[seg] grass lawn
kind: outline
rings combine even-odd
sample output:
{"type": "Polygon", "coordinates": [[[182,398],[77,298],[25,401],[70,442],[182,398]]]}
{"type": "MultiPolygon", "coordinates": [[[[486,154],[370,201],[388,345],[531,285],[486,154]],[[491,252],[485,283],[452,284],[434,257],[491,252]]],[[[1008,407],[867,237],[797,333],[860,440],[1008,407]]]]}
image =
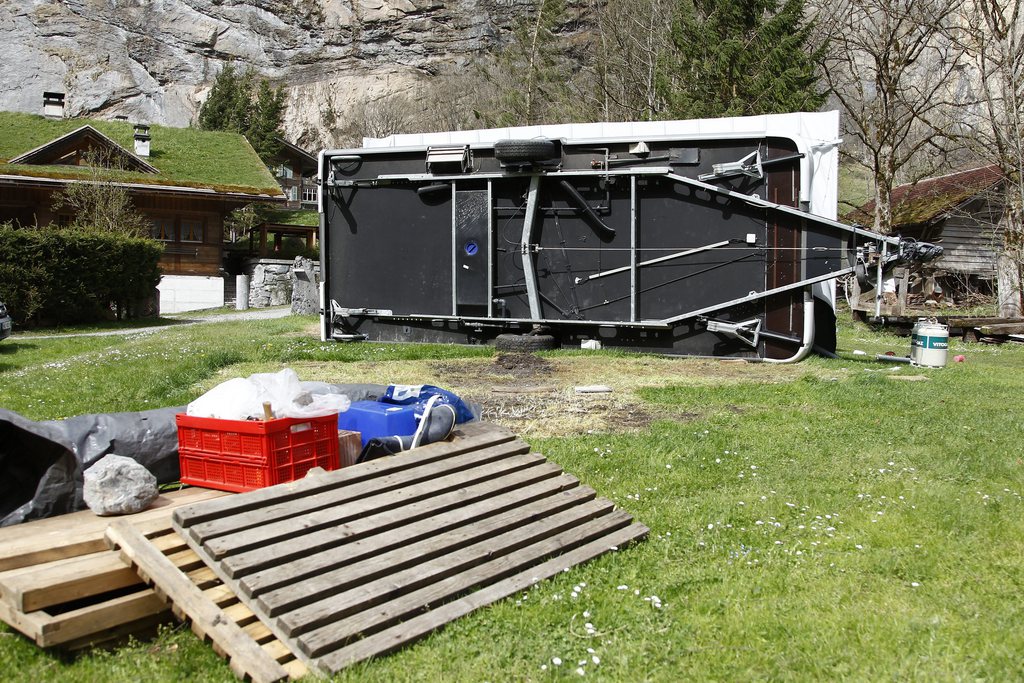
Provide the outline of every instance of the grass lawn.
{"type": "MultiPolygon", "coordinates": [[[[179,327],[115,337],[0,342],[0,405],[35,419],[182,404],[226,378],[293,366],[303,378],[349,381],[432,382],[458,390],[482,404],[488,417],[509,424],[542,452],[652,528],[647,542],[610,554],[465,618],[396,655],[356,666],[336,677],[342,681],[459,680],[482,681],[591,679],[612,681],[749,680],[1019,680],[1024,678],[1024,462],[1024,347],[952,343],[951,354],[965,354],[966,362],[931,371],[872,361],[876,351],[909,352],[909,341],[842,323],[839,360],[815,358],[793,367],[637,356],[608,352],[561,351],[542,354],[535,376],[513,379],[487,348],[374,344],[341,345],[318,342],[312,318],[292,318],[179,327]],[[497,390],[501,383],[550,387],[517,405],[497,390]],[[576,397],[571,384],[612,383],[614,394],[576,397]]],[[[185,629],[165,629],[156,640],[65,660],[0,627],[0,677],[56,681],[139,680],[234,680],[227,666],[185,629]]]]}

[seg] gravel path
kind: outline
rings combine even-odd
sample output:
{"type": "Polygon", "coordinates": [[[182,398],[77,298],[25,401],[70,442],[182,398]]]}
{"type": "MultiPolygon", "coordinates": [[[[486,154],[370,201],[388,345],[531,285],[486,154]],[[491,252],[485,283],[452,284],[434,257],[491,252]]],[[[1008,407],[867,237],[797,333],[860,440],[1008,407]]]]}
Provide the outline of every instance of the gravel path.
{"type": "Polygon", "coordinates": [[[128,328],[115,330],[47,335],[15,335],[10,338],[14,341],[50,339],[78,337],[97,337],[133,334],[174,328],[185,325],[193,325],[227,321],[246,320],[259,320],[281,318],[292,314],[289,306],[271,308],[253,309],[225,313],[193,318],[175,318],[180,322],[170,325],[128,328]]]}

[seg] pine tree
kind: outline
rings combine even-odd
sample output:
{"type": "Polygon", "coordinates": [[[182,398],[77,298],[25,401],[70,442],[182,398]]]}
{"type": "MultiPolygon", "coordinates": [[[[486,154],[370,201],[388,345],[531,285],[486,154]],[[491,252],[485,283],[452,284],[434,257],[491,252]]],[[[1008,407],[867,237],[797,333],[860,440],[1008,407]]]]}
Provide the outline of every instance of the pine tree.
{"type": "Polygon", "coordinates": [[[825,102],[825,94],[817,86],[815,63],[821,49],[811,47],[813,24],[804,20],[804,0],[684,0],[671,29],[670,57],[662,61],[663,69],[659,82],[661,93],[668,103],[667,114],[675,118],[691,118],[761,114],[818,109],[825,102]]]}
{"type": "Polygon", "coordinates": [[[257,87],[257,75],[251,68],[241,72],[236,71],[230,63],[218,75],[207,99],[199,111],[199,124],[202,129],[232,131],[244,135],[262,159],[266,162],[280,150],[278,138],[282,135],[281,126],[285,109],[285,95],[282,87],[273,88],[267,79],[260,79],[257,87]]]}

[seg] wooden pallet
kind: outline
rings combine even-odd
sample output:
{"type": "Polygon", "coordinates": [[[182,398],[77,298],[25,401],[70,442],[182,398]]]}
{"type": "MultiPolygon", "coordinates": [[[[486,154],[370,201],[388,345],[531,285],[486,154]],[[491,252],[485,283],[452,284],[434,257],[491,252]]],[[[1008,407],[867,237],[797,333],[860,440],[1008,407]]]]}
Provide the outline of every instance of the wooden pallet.
{"type": "Polygon", "coordinates": [[[473,423],[462,428],[453,441],[432,444],[401,455],[254,492],[179,508],[173,515],[173,525],[196,553],[286,647],[310,668],[330,675],[353,663],[394,650],[467,613],[515,593],[575,565],[646,536],[648,530],[543,457],[503,428],[473,423]]]}
{"type": "Polygon", "coordinates": [[[134,570],[173,611],[180,620],[188,619],[194,632],[202,639],[210,641],[217,653],[227,661],[232,670],[239,678],[261,683],[270,683],[304,676],[309,671],[234,594],[173,531],[150,539],[128,523],[116,521],[106,530],[107,540],[120,551],[121,559],[134,570]]]}
{"type": "MultiPolygon", "coordinates": [[[[148,629],[172,618],[165,605],[108,547],[103,534],[110,521],[86,511],[0,529],[0,608],[0,619],[43,647],[74,649],[94,645],[148,629]]],[[[150,535],[170,532],[170,514],[176,507],[225,496],[223,492],[194,488],[171,493],[160,497],[156,505],[141,513],[121,518],[143,533],[150,535]]],[[[187,550],[185,544],[179,540],[177,551],[187,550]]]]}

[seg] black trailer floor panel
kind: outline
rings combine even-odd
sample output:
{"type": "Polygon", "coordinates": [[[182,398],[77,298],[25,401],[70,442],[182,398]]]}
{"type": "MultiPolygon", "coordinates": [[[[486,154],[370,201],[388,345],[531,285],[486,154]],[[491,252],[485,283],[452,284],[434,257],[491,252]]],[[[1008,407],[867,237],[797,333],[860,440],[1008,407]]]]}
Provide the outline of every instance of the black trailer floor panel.
{"type": "Polygon", "coordinates": [[[406,135],[359,149],[323,152],[320,159],[325,338],[484,343],[502,333],[542,330],[568,346],[596,338],[602,345],[669,353],[795,360],[805,355],[815,341],[814,295],[819,298],[819,324],[833,324],[829,281],[854,270],[857,253],[884,252],[898,242],[806,211],[831,196],[835,215],[834,115],[795,114],[725,121],[760,122],[747,133],[692,134],[683,122],[664,122],[659,136],[634,123],[614,136],[574,139],[571,127],[552,127],[536,137],[529,130],[477,131],[449,134],[438,145],[406,135]],[[794,127],[790,116],[825,129],[819,136],[773,133],[772,120],[784,132],[794,127]]]}

